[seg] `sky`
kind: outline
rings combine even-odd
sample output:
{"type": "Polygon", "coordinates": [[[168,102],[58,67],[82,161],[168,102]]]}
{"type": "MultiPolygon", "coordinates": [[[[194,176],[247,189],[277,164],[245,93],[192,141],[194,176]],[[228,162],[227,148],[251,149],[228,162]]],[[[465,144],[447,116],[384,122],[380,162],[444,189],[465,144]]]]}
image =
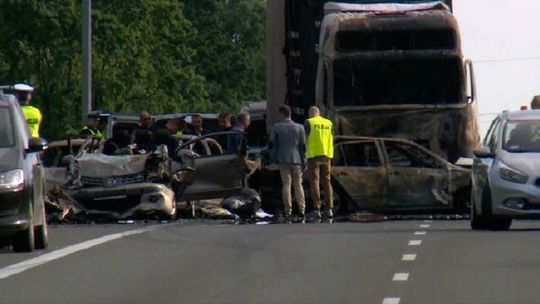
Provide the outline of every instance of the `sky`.
{"type": "Polygon", "coordinates": [[[539,24],[540,12],[540,0],[454,0],[454,13],[458,20],[460,26],[464,56],[473,60],[477,87],[479,118],[482,136],[486,131],[495,114],[507,109],[512,110],[519,110],[521,105],[529,105],[534,95],[540,95],[540,28],[539,24]]]}

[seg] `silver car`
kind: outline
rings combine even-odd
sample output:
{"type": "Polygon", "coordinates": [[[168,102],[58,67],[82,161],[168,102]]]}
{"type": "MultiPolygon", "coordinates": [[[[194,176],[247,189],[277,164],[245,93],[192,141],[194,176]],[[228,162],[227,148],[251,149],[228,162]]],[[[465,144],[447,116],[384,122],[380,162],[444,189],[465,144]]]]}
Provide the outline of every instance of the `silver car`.
{"type": "Polygon", "coordinates": [[[504,112],[496,117],[486,135],[480,148],[474,151],[475,156],[472,169],[471,216],[471,227],[475,230],[509,230],[513,218],[540,218],[540,110],[529,110],[525,111],[504,112]]]}

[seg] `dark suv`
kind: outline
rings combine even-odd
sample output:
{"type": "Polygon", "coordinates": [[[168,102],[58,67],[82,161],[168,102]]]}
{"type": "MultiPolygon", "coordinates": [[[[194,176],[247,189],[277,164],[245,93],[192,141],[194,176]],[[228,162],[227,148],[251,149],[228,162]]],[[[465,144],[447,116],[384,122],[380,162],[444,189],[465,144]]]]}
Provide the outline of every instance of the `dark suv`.
{"type": "Polygon", "coordinates": [[[46,148],[46,142],[39,138],[32,138],[17,100],[13,95],[0,94],[0,245],[8,245],[12,242],[14,251],[31,251],[35,248],[41,249],[46,247],[48,242],[44,203],[44,177],[39,152],[46,148]]]}

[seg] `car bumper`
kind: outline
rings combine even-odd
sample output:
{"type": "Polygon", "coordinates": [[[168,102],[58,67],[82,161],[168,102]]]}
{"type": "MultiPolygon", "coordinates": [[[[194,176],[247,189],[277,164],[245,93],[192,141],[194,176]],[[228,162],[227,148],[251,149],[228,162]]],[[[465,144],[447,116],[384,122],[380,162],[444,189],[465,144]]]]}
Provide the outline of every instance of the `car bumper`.
{"type": "Polygon", "coordinates": [[[145,183],[141,184],[132,184],[108,188],[100,187],[86,188],[75,191],[71,193],[72,198],[79,203],[84,208],[84,212],[93,215],[100,215],[113,218],[126,218],[135,216],[140,214],[159,213],[167,215],[171,215],[175,212],[176,204],[173,191],[162,184],[145,183]]]}
{"type": "Polygon", "coordinates": [[[492,214],[495,216],[502,216],[516,218],[540,218],[540,187],[530,184],[523,184],[515,183],[504,180],[497,176],[494,176],[491,181],[492,201],[492,214]]]}

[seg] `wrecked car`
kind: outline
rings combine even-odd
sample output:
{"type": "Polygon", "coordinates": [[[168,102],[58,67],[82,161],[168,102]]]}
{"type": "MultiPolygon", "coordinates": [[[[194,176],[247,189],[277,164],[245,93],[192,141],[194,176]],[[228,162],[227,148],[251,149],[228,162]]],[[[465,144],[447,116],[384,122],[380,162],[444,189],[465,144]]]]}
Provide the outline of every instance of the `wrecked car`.
{"type": "Polygon", "coordinates": [[[134,147],[123,147],[125,155],[107,155],[102,153],[104,143],[99,139],[91,138],[84,143],[77,154],[73,156],[68,168],[68,181],[65,186],[70,197],[84,208],[83,212],[89,215],[95,215],[108,217],[116,219],[152,214],[162,219],[176,219],[176,205],[175,194],[169,186],[171,179],[171,166],[166,146],[161,146],[153,152],[141,154],[133,154],[134,147]]]}
{"type": "MultiPolygon", "coordinates": [[[[331,179],[334,191],[335,209],[340,213],[355,211],[383,212],[387,213],[398,212],[432,212],[453,211],[464,212],[469,206],[471,184],[470,177],[470,170],[450,163],[436,154],[413,142],[402,139],[349,136],[336,136],[334,146],[335,152],[332,166],[331,179]]],[[[280,193],[279,172],[271,170],[272,166],[265,166],[262,180],[267,181],[261,187],[263,206],[268,208],[267,203],[273,204],[275,208],[280,208],[275,205],[278,201],[277,197],[280,193]]],[[[304,179],[307,207],[311,206],[310,202],[309,184],[305,173],[304,179]]]]}

